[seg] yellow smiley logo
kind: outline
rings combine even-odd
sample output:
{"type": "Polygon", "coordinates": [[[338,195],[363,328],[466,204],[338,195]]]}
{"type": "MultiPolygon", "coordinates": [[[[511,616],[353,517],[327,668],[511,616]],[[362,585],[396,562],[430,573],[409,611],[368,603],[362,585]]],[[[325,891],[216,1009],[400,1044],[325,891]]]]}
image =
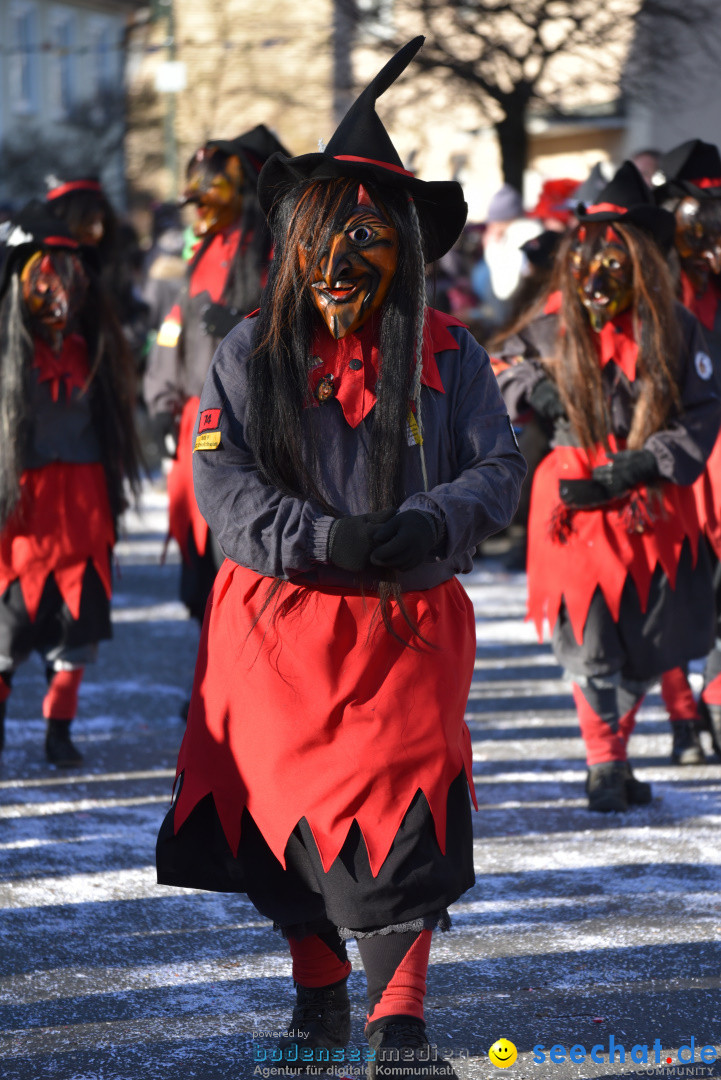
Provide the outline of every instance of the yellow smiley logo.
{"type": "Polygon", "coordinates": [[[491,1046],[488,1052],[490,1061],[496,1066],[500,1068],[506,1068],[512,1065],[516,1061],[517,1055],[517,1050],[514,1044],[505,1038],[500,1038],[491,1046]]]}

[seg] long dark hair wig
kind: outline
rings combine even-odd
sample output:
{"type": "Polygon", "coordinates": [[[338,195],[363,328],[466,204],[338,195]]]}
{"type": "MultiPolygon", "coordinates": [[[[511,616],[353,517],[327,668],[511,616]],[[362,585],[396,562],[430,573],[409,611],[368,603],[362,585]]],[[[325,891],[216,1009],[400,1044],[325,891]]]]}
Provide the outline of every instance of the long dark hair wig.
{"type": "MultiPolygon", "coordinates": [[[[310,403],[309,374],[312,364],[312,337],[318,318],[309,283],[331,236],[341,228],[357,204],[358,180],[338,179],[327,181],[303,181],[287,192],[274,209],[272,220],[275,253],[259,314],[255,348],[249,360],[249,395],[247,405],[247,436],[264,479],[285,494],[314,499],[330,515],[341,516],[321,487],[318,466],[318,449],[309,440],[309,425],[303,423],[304,412],[310,403]],[[302,246],[305,255],[303,271],[298,253],[302,246]]],[[[414,398],[419,406],[420,353],[425,290],[423,249],[417,214],[405,193],[365,184],[371,197],[381,205],[399,234],[398,266],[380,313],[378,331],[382,365],[375,406],[370,418],[370,455],[367,496],[367,512],[398,507],[405,497],[404,481],[408,452],[406,432],[409,403],[414,398]]],[[[383,622],[390,631],[390,602],[393,597],[410,626],[397,583],[383,580],[379,584],[383,622]]]]}
{"type": "MultiPolygon", "coordinates": [[[[241,232],[241,241],[228,273],[222,299],[225,306],[235,309],[244,315],[254,310],[259,306],[264,277],[269,263],[272,245],[271,233],[257,198],[257,171],[241,152],[236,155],[240,160],[243,169],[241,232]]],[[[199,166],[211,177],[225,171],[230,155],[220,148],[216,148],[199,166]]],[[[198,262],[213,239],[211,235],[203,239],[191,261],[191,268],[198,262]]],[[[188,168],[195,162],[193,158],[188,168]]]]}
{"type": "MultiPolygon", "coordinates": [[[[89,276],[88,288],[83,305],[71,328],[82,335],[87,342],[89,368],[87,387],[101,449],[101,457],[107,479],[111,510],[116,521],[127,504],[125,482],[133,496],[137,497],[140,482],[141,454],[134,423],[134,364],[111,306],[95,276],[89,276]]],[[[33,336],[23,301],[19,267],[10,275],[8,285],[0,301],[0,529],[4,526],[20,499],[20,479],[24,466],[25,449],[31,436],[32,417],[28,408],[32,395],[33,336]]]]}
{"type": "MultiPolygon", "coordinates": [[[[638,344],[637,371],[640,393],[635,404],[627,445],[631,449],[641,448],[650,435],[664,427],[671,411],[680,407],[677,367],[682,334],[674,308],[674,289],[665,260],[654,240],[645,232],[631,225],[614,222],[613,228],[628,249],[631,258],[633,297],[632,315],[635,335],[638,344]]],[[[600,443],[607,445],[611,427],[602,389],[601,371],[588,318],[578,296],[576,283],[571,272],[570,251],[578,236],[575,231],[565,238],[559,250],[552,289],[560,289],[562,296],[560,328],[555,357],[544,362],[556,383],[570,423],[582,446],[588,449],[600,443]]],[[[538,314],[537,306],[531,314],[538,314]]]]}

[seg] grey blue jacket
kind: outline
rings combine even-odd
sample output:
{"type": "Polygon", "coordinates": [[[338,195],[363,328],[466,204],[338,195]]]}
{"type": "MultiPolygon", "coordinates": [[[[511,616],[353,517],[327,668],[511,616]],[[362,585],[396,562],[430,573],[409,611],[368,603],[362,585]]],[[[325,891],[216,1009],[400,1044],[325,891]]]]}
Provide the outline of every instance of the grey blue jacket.
{"type": "MultiPolygon", "coordinates": [[[[437,352],[435,356],[445,393],[423,386],[421,410],[429,490],[423,491],[419,446],[407,447],[404,500],[397,510],[417,509],[431,514],[437,522],[441,545],[427,563],[398,577],[403,591],[429,589],[472,567],[473,552],[480,542],[508,525],[514,514],[526,468],[486,353],[463,327],[450,329],[461,349],[437,352]]],[[[328,563],[328,539],[333,520],[314,500],[285,496],[263,479],[244,434],[247,391],[247,361],[257,320],[247,318],[228,335],[217,350],[202,392],[199,418],[212,409],[213,429],[221,431],[217,449],[197,449],[193,454],[195,494],[199,506],[226,557],[261,574],[283,578],[312,586],[357,587],[358,579],[328,563]]],[[[337,399],[305,410],[306,436],[320,447],[320,489],[341,516],[367,512],[367,474],[372,413],[354,429],[347,423],[337,399]]],[[[196,421],[194,444],[200,423],[196,421]]]]}

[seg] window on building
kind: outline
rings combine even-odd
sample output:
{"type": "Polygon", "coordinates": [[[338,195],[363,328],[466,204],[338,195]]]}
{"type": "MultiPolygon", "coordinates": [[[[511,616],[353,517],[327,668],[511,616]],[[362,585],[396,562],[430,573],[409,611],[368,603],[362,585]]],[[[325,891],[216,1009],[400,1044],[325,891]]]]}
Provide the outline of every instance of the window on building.
{"type": "Polygon", "coordinates": [[[104,98],[117,89],[116,83],[117,61],[117,37],[114,27],[110,23],[103,21],[97,21],[92,25],[91,38],[93,81],[93,88],[96,96],[104,98]]]}
{"type": "Polygon", "coordinates": [[[74,13],[57,9],[51,16],[51,41],[53,62],[52,93],[51,100],[58,116],[64,117],[70,114],[77,101],[77,64],[78,60],[77,45],[76,22],[74,13]]]}
{"type": "Polygon", "coordinates": [[[11,5],[9,16],[10,24],[9,90],[11,108],[16,113],[27,114],[37,112],[40,95],[39,90],[39,78],[40,74],[39,55],[38,15],[35,4],[17,2],[11,5]]]}

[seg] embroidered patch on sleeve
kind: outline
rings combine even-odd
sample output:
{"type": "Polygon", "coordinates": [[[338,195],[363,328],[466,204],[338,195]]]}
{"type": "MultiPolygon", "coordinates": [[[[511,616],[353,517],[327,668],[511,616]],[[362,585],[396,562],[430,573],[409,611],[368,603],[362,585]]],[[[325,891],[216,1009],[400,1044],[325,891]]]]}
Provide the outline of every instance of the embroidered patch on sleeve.
{"type": "Polygon", "coordinates": [[[710,357],[705,353],[699,350],[695,357],[695,367],[699,377],[705,380],[709,380],[713,374],[713,364],[710,357]]]}
{"type": "Polygon", "coordinates": [[[200,419],[198,431],[201,433],[212,428],[218,428],[222,409],[208,409],[202,411],[200,415],[200,419]]]}
{"type": "Polygon", "coordinates": [[[161,326],[156,340],[157,346],[174,347],[177,345],[181,330],[181,326],[176,322],[166,319],[161,326]]]}
{"type": "Polygon", "coordinates": [[[194,451],[203,450],[215,450],[220,447],[221,435],[220,431],[213,431],[200,434],[195,438],[194,451]]]}

